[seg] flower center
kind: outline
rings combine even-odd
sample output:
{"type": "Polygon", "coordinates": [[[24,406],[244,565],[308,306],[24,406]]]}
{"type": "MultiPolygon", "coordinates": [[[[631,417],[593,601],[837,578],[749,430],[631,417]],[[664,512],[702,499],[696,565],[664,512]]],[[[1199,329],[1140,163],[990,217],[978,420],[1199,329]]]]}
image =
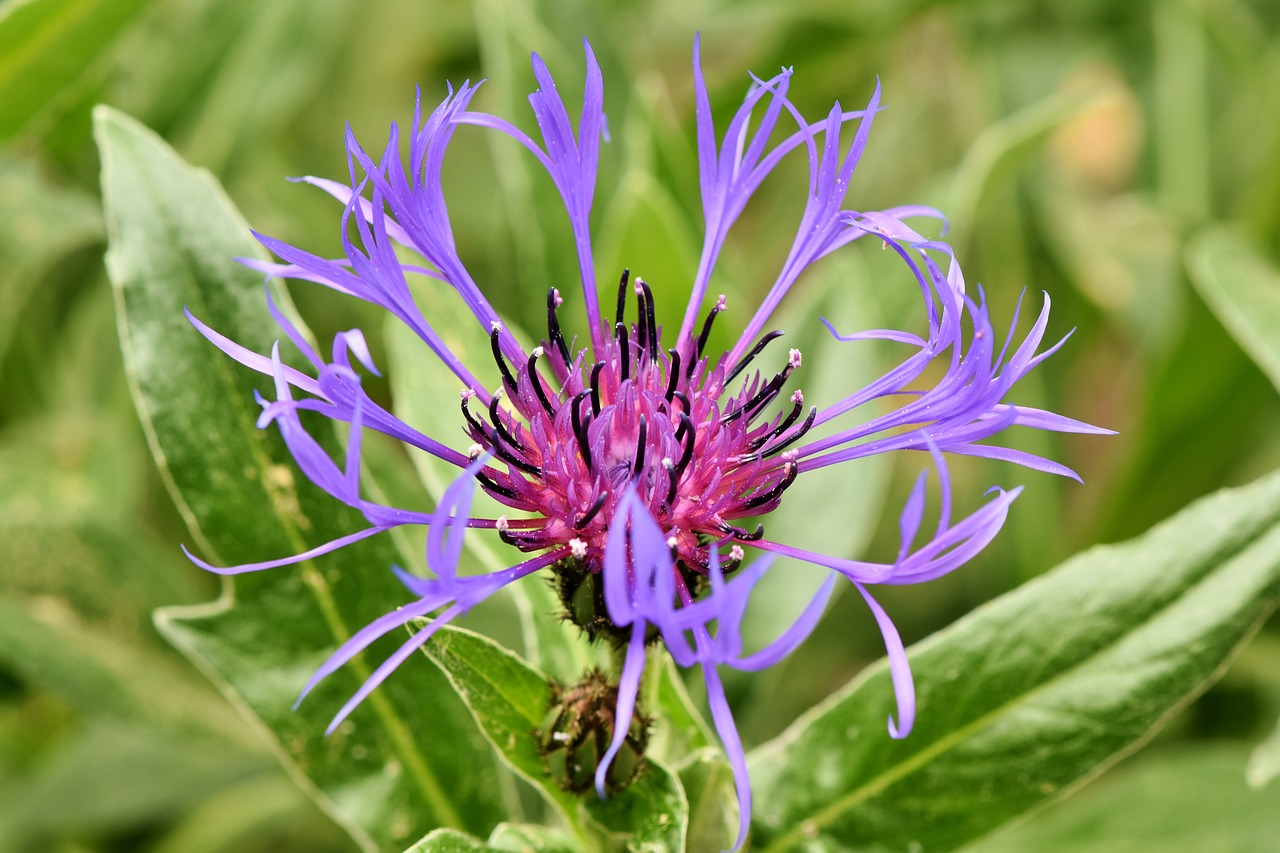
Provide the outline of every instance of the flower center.
{"type": "Polygon", "coordinates": [[[640,277],[633,284],[639,307],[637,322],[629,325],[623,319],[630,273],[623,271],[613,336],[599,360],[588,364],[586,350],[572,356],[556,317],[561,298],[555,289],[548,294],[548,336],[523,365],[510,365],[500,351],[496,323],[490,340],[504,382],[481,415],[470,411],[475,392],[463,391],[461,408],[473,440],[472,455],[491,452],[496,461],[476,475],[483,488],[499,502],[534,517],[498,521],[502,539],[526,552],[565,546],[591,570],[598,572],[614,507],[630,483],[665,533],[674,558],[683,569],[707,573],[710,545],[731,543],[729,569],[743,556],[739,542],[753,542],[763,536],[763,526],[749,531],[733,522],[772,511],[798,474],[794,451],[785,450],[811,428],[816,408],[801,422],[803,395],[798,389],[790,397],[791,409],[766,418],[765,413],[801,362],[799,350],[791,350],[784,368],[767,381],[756,372],[731,393],[725,390],[781,331],[770,332],[738,363],[728,368],[725,354],[714,360],[702,354],[714,320],[726,305],[723,295],[709,313],[699,336],[666,350],[661,348],[652,292],[640,277]],[[541,376],[539,364],[554,380],[541,376]]]}

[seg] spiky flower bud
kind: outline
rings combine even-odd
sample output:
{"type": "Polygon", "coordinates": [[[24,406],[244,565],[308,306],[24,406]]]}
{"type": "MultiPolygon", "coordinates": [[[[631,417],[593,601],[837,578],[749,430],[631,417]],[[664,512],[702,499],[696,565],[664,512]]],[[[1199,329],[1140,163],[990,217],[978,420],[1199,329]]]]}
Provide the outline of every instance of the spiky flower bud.
{"type": "MultiPolygon", "coordinates": [[[[615,729],[615,713],[618,703],[618,688],[598,668],[589,671],[581,681],[569,687],[554,684],[550,708],[538,737],[540,750],[546,771],[564,790],[575,793],[584,793],[592,789],[597,769],[613,738],[615,729]]],[[[644,753],[648,739],[649,719],[637,711],[632,714],[623,745],[610,765],[605,778],[606,793],[612,795],[624,789],[637,779],[644,769],[644,753]]]]}

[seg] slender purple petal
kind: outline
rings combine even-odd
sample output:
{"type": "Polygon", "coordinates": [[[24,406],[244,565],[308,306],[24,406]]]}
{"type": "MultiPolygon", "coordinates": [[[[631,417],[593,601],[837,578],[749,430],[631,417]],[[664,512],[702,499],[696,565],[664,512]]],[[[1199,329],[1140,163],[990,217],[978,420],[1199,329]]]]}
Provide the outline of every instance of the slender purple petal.
{"type": "Polygon", "coordinates": [[[861,583],[854,583],[874,615],[885,642],[898,710],[898,723],[889,715],[888,726],[890,736],[896,739],[906,738],[913,729],[916,709],[914,687],[906,652],[896,628],[888,615],[861,583]]]}

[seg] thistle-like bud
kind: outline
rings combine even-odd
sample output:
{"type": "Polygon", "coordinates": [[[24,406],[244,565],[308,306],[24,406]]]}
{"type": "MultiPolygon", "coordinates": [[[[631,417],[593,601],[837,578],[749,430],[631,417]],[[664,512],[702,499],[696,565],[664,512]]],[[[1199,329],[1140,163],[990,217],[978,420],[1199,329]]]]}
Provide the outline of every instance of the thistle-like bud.
{"type": "MultiPolygon", "coordinates": [[[[614,735],[618,688],[598,669],[593,669],[578,683],[568,687],[553,685],[550,709],[538,736],[540,750],[546,771],[564,790],[581,794],[593,789],[596,771],[614,735]]],[[[636,710],[630,719],[626,739],[610,766],[605,780],[606,794],[615,795],[636,780],[645,768],[644,751],[647,744],[650,720],[636,710]]]]}

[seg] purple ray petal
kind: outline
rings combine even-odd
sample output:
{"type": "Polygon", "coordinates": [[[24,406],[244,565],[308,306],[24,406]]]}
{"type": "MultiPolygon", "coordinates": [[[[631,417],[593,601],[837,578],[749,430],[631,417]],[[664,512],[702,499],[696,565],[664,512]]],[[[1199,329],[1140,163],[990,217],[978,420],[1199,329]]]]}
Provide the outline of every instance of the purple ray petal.
{"type": "Polygon", "coordinates": [[[618,685],[618,700],[614,717],[614,732],[609,746],[596,769],[595,786],[599,799],[605,799],[605,784],[609,768],[624,742],[629,730],[645,662],[645,636],[648,625],[642,620],[637,620],[633,625],[618,685]]]}
{"type": "Polygon", "coordinates": [[[279,559],[227,567],[214,566],[194,556],[185,545],[180,546],[189,560],[202,569],[221,575],[235,575],[297,564],[331,552],[389,529],[385,527],[373,527],[340,537],[296,555],[279,559]]]}
{"type": "Polygon", "coordinates": [[[913,728],[916,709],[914,687],[906,652],[896,628],[888,615],[861,583],[854,584],[870,608],[884,638],[898,710],[898,723],[889,715],[888,726],[890,736],[896,739],[906,738],[913,728]]]}
{"type": "Polygon", "coordinates": [[[463,610],[460,606],[456,605],[444,611],[429,624],[413,635],[377,668],[337,713],[326,729],[325,734],[330,735],[362,701],[394,671],[405,659],[429,640],[440,628],[445,626],[463,610]]]}

